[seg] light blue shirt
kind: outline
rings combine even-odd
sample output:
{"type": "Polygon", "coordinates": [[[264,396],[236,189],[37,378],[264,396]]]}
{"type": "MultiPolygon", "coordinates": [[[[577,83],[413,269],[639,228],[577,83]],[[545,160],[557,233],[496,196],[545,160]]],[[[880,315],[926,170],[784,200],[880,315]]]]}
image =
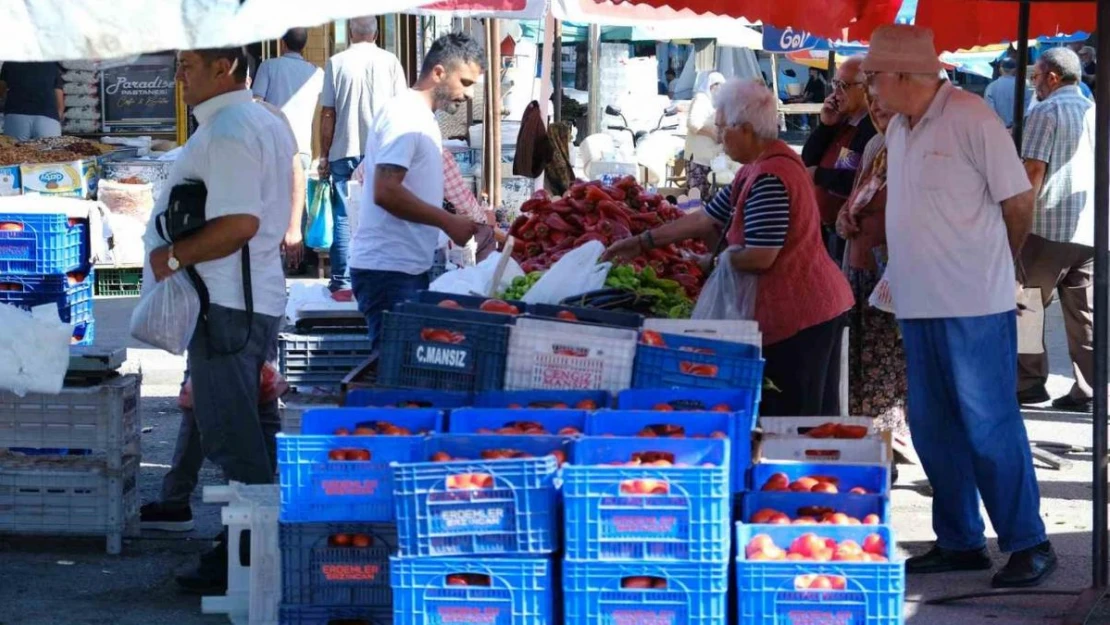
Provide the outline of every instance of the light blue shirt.
{"type": "Polygon", "coordinates": [[[251,86],[252,91],[255,96],[281,110],[288,120],[295,134],[299,153],[312,155],[312,124],[323,86],[323,71],[303,58],[300,54],[290,52],[280,57],[265,61],[259,67],[251,86]]]}
{"type": "MultiPolygon", "coordinates": [[[[1003,75],[988,85],[984,95],[986,101],[1000,118],[1007,128],[1012,127],[1014,123],[1013,111],[1014,113],[1015,77],[1011,75],[1003,75]]],[[[1033,99],[1033,90],[1027,88],[1025,102],[1027,108],[1033,99]]]]}

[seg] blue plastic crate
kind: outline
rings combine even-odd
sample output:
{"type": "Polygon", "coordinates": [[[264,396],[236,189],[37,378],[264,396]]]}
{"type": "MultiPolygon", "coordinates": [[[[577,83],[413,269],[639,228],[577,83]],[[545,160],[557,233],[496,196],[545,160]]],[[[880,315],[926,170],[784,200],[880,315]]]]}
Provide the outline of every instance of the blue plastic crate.
{"type": "Polygon", "coordinates": [[[756,391],[762,388],[764,359],[738,356],[734,348],[745,347],[741,344],[675,335],[663,335],[667,347],[658,347],[638,343],[631,388],[648,389],[681,388],[722,389],[745,389],[756,391]],[[712,354],[686,350],[711,350],[712,354]],[[685,343],[692,344],[683,349],[685,343]]]}
{"type": "Polygon", "coordinates": [[[29,275],[62,274],[89,266],[90,253],[87,220],[70,219],[66,213],[0,213],[0,273],[29,275]]]}
{"type": "Polygon", "coordinates": [[[279,625],[337,625],[344,623],[363,625],[392,625],[393,619],[392,611],[383,611],[379,609],[368,607],[289,605],[282,604],[279,609],[279,625]]]}
{"type": "MultiPolygon", "coordinates": [[[[510,427],[513,423],[526,422],[537,425],[543,429],[542,435],[575,436],[585,433],[587,413],[581,410],[534,410],[478,408],[467,408],[454,411],[448,422],[448,432],[459,434],[500,434],[499,428],[510,427]],[[575,432],[561,433],[565,428],[573,428],[575,432]]],[[[504,435],[516,435],[520,432],[512,431],[504,435]]]]}
{"type": "Polygon", "coordinates": [[[703,336],[664,333],[660,335],[665,344],[664,348],[689,353],[739,358],[758,359],[762,357],[762,346],[708,338],[703,336]]]}
{"type": "Polygon", "coordinates": [[[442,431],[443,415],[437,410],[332,408],[308,410],[302,416],[302,435],[278,435],[277,442],[281,498],[280,520],[287,522],[341,521],[393,521],[393,474],[389,464],[396,462],[410,462],[420,457],[423,436],[417,432],[442,431]],[[336,428],[343,427],[353,433],[359,423],[380,420],[411,429],[413,436],[354,435],[334,436],[336,428]],[[329,453],[338,449],[367,450],[372,458],[368,461],[339,461],[329,459],[329,453]]]}
{"type": "Polygon", "coordinates": [[[644,320],[643,316],[638,314],[590,308],[543,304],[530,304],[528,313],[533,316],[554,319],[559,319],[559,313],[571,313],[579,322],[635,329],[640,329],[644,320]]]}
{"type": "Polygon", "coordinates": [[[589,410],[606,408],[612,405],[611,395],[606,391],[552,390],[523,390],[519,391],[489,391],[477,393],[474,398],[474,407],[493,408],[558,409],[576,409],[589,410]]]}
{"type": "Polygon", "coordinates": [[[883,523],[890,523],[890,505],[889,498],[881,495],[858,495],[796,492],[777,492],[750,491],[744,495],[740,517],[740,522],[749,523],[752,515],[761,510],[768,509],[784,513],[792,520],[801,516],[805,508],[827,508],[861,520],[870,514],[877,514],[883,523]]]}
{"type": "Polygon", "coordinates": [[[87,274],[81,273],[42,275],[0,275],[0,303],[11,305],[28,310],[34,307],[53,303],[57,305],[59,317],[65,323],[76,324],[91,321],[93,317],[93,299],[95,279],[94,272],[90,270],[87,274]]]}
{"type": "Polygon", "coordinates": [[[730,484],[733,492],[743,492],[746,482],[745,477],[751,463],[751,439],[747,429],[748,422],[743,413],[717,412],[669,412],[638,410],[602,410],[587,416],[587,436],[646,436],[650,438],[668,437],[661,433],[666,426],[677,426],[682,428],[680,436],[670,435],[676,438],[715,438],[722,434],[729,440],[731,461],[730,484]],[[655,436],[643,432],[651,431],[655,436]]]}
{"type": "Polygon", "coordinates": [[[566,625],[722,625],[727,622],[728,586],[728,563],[658,562],[633,561],[629,562],[568,561],[563,562],[563,588],[566,625]],[[660,588],[625,588],[626,584],[641,586],[646,579],[660,588]]]}
{"type": "Polygon", "coordinates": [[[739,421],[749,423],[748,431],[754,430],[758,419],[757,408],[760,394],[749,389],[733,389],[729,390],[689,388],[661,388],[659,389],[633,389],[622,391],[617,398],[617,408],[623,410],[659,410],[663,408],[669,411],[725,411],[726,408],[732,412],[745,415],[739,421]]]}
{"type": "Polygon", "coordinates": [[[567,559],[590,560],[652,560],[714,562],[727,562],[729,551],[730,496],[728,443],[724,440],[617,438],[586,437],[575,443],[573,463],[563,468],[563,490],[565,517],[565,546],[567,559]],[[634,466],[611,466],[616,462],[627,462],[637,452],[657,452],[669,455],[672,462],[688,465],[681,467],[634,466]],[[650,487],[662,492],[641,495],[639,489],[650,487]]]}
{"type": "Polygon", "coordinates": [[[861,544],[867,535],[877,532],[892,551],[895,545],[893,533],[887,526],[817,526],[751,525],[737,524],[736,588],[739,599],[738,623],[757,625],[800,625],[812,623],[840,623],[858,625],[900,625],[903,621],[903,606],[905,590],[904,562],[818,562],[796,561],[749,561],[744,548],[755,535],[766,534],[781,548],[788,549],[791,542],[804,533],[813,532],[822,537],[841,541],[851,539],[861,544]],[[841,590],[820,590],[798,589],[799,577],[807,575],[827,575],[843,579],[845,588],[841,590]]]}
{"type": "Polygon", "coordinates": [[[389,558],[396,550],[396,526],[391,524],[353,523],[281,523],[279,529],[281,555],[282,601],[287,604],[353,606],[380,608],[384,613],[392,610],[392,596],[389,572],[389,558]],[[369,546],[359,546],[352,543],[355,535],[369,539],[369,546]],[[346,537],[345,542],[340,540],[341,535],[346,537]]]}
{"type": "Polygon", "coordinates": [[[429,437],[424,444],[423,457],[429,461],[394,465],[394,491],[400,555],[407,557],[506,553],[549,554],[558,547],[557,514],[558,495],[555,482],[559,464],[554,452],[569,456],[570,445],[567,439],[553,436],[512,436],[443,435],[429,437]],[[534,456],[529,458],[496,460],[481,460],[481,452],[501,449],[518,450],[534,456]],[[491,476],[493,486],[485,488],[459,488],[460,477],[477,475],[491,476]],[[468,459],[438,463],[429,460],[438,454],[468,459]]]}
{"type": "Polygon", "coordinates": [[[890,488],[889,468],[884,465],[840,464],[826,464],[797,462],[781,463],[766,462],[754,464],[750,472],[750,491],[760,491],[769,478],[776,473],[784,473],[792,483],[800,477],[817,475],[834,477],[839,481],[838,492],[846,494],[854,487],[861,487],[868,491],[868,495],[850,495],[854,496],[871,496],[876,495],[889,496],[890,488]]]}
{"type": "MultiPolygon", "coordinates": [[[[411,301],[418,303],[436,306],[444,300],[452,300],[459,304],[464,310],[475,311],[479,311],[481,304],[492,298],[487,298],[475,296],[461,295],[431,291],[419,291],[411,301]]],[[[521,301],[515,300],[505,300],[507,303],[517,307],[519,314],[524,314],[530,311],[530,306],[521,301]]]]}
{"type": "Polygon", "coordinates": [[[497,625],[562,625],[554,619],[554,580],[552,562],[545,558],[394,558],[390,564],[394,598],[393,625],[468,624],[497,625]]]}
{"type": "Polygon", "coordinates": [[[77,322],[74,326],[73,333],[71,341],[71,345],[83,346],[93,344],[95,340],[95,322],[91,320],[77,322]]]}
{"type": "Polygon", "coordinates": [[[470,392],[484,390],[499,390],[503,387],[511,317],[506,315],[444,309],[403,303],[397,310],[419,311],[419,315],[390,311],[383,314],[382,337],[378,375],[378,383],[387,387],[412,388],[470,392]],[[461,337],[458,343],[431,342],[425,331],[434,330],[458,333],[461,337]]]}
{"type": "Polygon", "coordinates": [[[465,392],[458,392],[403,389],[396,390],[390,389],[368,389],[360,388],[347,391],[345,407],[370,407],[385,408],[406,407],[431,408],[445,410],[470,406],[472,402],[472,394],[465,392]]]}

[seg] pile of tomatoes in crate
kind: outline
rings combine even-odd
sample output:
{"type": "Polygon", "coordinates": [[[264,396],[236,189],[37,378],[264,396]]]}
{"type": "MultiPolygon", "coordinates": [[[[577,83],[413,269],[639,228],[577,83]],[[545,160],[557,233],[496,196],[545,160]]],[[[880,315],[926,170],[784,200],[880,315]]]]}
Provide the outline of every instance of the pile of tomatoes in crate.
{"type": "Polygon", "coordinates": [[[787,549],[775,544],[773,538],[766,534],[760,534],[753,537],[744,548],[747,558],[752,561],[878,562],[888,562],[888,547],[882,537],[877,533],[867,535],[861,544],[851,539],[847,539],[839,542],[832,538],[824,538],[816,533],[808,532],[793,540],[787,549]]]}

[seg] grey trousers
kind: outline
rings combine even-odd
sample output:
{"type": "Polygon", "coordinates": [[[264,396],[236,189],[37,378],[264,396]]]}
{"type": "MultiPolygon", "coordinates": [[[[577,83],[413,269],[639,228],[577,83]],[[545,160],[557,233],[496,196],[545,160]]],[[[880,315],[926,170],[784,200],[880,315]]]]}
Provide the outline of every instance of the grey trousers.
{"type": "Polygon", "coordinates": [[[6,114],[4,118],[4,133],[20,141],[26,141],[39,138],[60,136],[62,128],[59,121],[46,116],[14,114],[6,114]]]}
{"type": "Polygon", "coordinates": [[[189,346],[187,376],[192,378],[193,410],[184,410],[171,469],[163,479],[162,497],[165,504],[186,506],[197,484],[199,472],[205,457],[220,467],[226,479],[251,484],[272,483],[276,464],[275,435],[280,428],[280,419],[276,400],[259,405],[259,379],[263,365],[276,356],[277,337],[282,319],[254,313],[252,320],[246,312],[211,305],[207,319],[201,319],[189,346]],[[248,322],[251,326],[250,342],[238,352],[227,353],[242,346],[247,334],[248,322]]]}

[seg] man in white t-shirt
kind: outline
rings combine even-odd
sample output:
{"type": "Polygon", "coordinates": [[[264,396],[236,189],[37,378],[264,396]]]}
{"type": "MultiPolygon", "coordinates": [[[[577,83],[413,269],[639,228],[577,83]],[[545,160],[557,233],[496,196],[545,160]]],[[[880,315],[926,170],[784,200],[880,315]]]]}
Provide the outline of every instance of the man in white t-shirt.
{"type": "Polygon", "coordinates": [[[352,285],[360,310],[366,317],[371,338],[376,346],[380,339],[381,313],[429,284],[428,272],[432,266],[440,230],[458,245],[465,245],[476,231],[477,225],[465,216],[451,214],[443,210],[444,178],[442,139],[435,112],[453,113],[472,96],[474,86],[484,70],[484,54],[477,42],[465,34],[449,34],[437,40],[425,56],[421,75],[415,87],[391,100],[376,117],[366,140],[365,181],[357,229],[353,234],[350,258],[352,285]]]}
{"type": "MultiPolygon", "coordinates": [[[[276,411],[276,398],[269,407],[259,408],[261,373],[281,327],[287,299],[280,249],[290,220],[295,140],[284,121],[254,101],[247,85],[248,56],[241,48],[180,52],[177,77],[199,125],[172,167],[165,193],[161,194],[144,238],[151,272],[159,283],[179,271],[188,271],[195,284],[202,283],[210,304],[199,319],[187,350],[195,418],[205,456],[221,468],[227,480],[263,485],[273,482],[273,466],[260,416],[262,409],[276,411]],[[205,225],[197,232],[171,243],[155,227],[174,189],[193,182],[203,183],[206,194],[204,202],[205,225]],[[249,282],[244,275],[244,254],[249,254],[249,282]]],[[[203,557],[198,571],[177,580],[189,589],[204,591],[226,587],[226,540],[218,548],[203,557]]]]}
{"type": "Polygon", "coordinates": [[[919,574],[991,569],[992,565],[979,506],[980,498],[997,532],[999,549],[1012,555],[991,581],[994,587],[1026,587],[1041,584],[1058,564],[1040,513],[1040,495],[1027,434],[1017,399],[1016,258],[1031,228],[1034,202],[1031,186],[1008,131],[984,100],[937,78],[941,68],[929,30],[895,24],[875,29],[863,68],[871,89],[886,108],[898,113],[887,128],[888,172],[886,227],[890,256],[886,274],[904,339],[908,382],[908,420],[915,447],[933,489],[933,526],[937,544],[929,551],[906,560],[906,573],[919,574]]]}

